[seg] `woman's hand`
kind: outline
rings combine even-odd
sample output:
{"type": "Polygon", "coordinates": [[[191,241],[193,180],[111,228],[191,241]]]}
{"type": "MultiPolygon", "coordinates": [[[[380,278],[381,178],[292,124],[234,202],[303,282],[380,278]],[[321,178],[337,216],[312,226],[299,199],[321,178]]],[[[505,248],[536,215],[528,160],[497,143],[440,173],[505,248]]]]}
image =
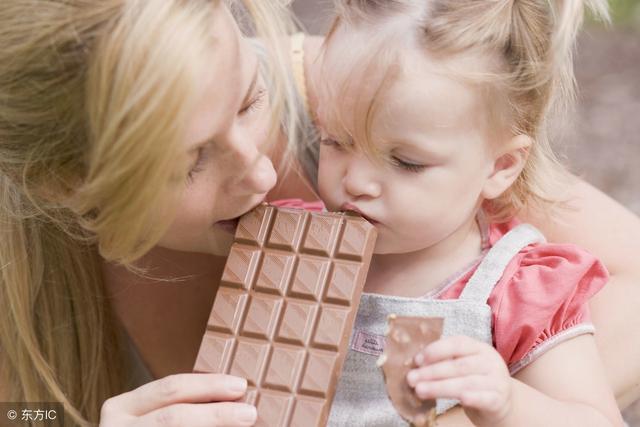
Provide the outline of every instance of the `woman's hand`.
{"type": "Polygon", "coordinates": [[[173,375],[151,382],[131,391],[111,398],[103,403],[99,427],[146,427],[156,426],[177,427],[188,426],[193,427],[208,426],[251,426],[256,422],[257,414],[254,406],[234,401],[242,397],[247,389],[246,379],[220,374],[201,374],[181,374],[173,375]]]}
{"type": "Polygon", "coordinates": [[[422,399],[449,398],[459,400],[470,420],[477,426],[498,426],[511,409],[512,389],[512,381],[505,363],[498,352],[489,345],[465,336],[456,336],[441,339],[427,346],[414,360],[418,368],[408,372],[407,379],[409,385],[414,388],[416,395],[422,399]]]}

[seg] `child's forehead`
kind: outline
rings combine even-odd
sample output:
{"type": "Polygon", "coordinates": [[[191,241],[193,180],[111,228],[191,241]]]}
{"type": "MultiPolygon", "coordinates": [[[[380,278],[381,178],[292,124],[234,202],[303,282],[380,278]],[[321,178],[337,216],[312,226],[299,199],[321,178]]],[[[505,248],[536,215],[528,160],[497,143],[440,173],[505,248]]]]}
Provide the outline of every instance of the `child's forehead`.
{"type": "Polygon", "coordinates": [[[323,125],[329,132],[336,133],[343,131],[353,135],[353,129],[364,126],[368,114],[370,130],[379,135],[398,128],[411,129],[413,124],[439,129],[468,127],[471,122],[470,118],[477,117],[481,111],[481,92],[471,83],[457,76],[464,75],[465,70],[478,69],[478,62],[471,57],[438,57],[415,45],[396,46],[375,38],[358,52],[348,47],[349,31],[345,31],[345,38],[331,40],[338,47],[328,46],[323,75],[326,90],[322,93],[319,114],[323,125]]]}
{"type": "Polygon", "coordinates": [[[330,72],[334,78],[360,77],[364,82],[378,79],[392,68],[400,68],[409,72],[438,73],[468,81],[485,82],[491,80],[491,76],[500,73],[504,67],[501,55],[497,52],[486,49],[475,48],[462,52],[437,52],[431,49],[428,41],[416,27],[414,20],[382,20],[374,22],[361,22],[357,24],[339,21],[327,37],[322,61],[325,65],[325,72],[330,72]]]}
{"type": "Polygon", "coordinates": [[[381,123],[380,132],[387,128],[394,128],[407,126],[411,123],[418,123],[426,128],[432,129],[465,128],[472,122],[472,118],[477,117],[481,112],[482,105],[481,92],[475,87],[450,77],[440,71],[411,68],[403,68],[401,72],[396,74],[386,90],[380,94],[379,102],[382,107],[377,110],[377,118],[381,123]]]}

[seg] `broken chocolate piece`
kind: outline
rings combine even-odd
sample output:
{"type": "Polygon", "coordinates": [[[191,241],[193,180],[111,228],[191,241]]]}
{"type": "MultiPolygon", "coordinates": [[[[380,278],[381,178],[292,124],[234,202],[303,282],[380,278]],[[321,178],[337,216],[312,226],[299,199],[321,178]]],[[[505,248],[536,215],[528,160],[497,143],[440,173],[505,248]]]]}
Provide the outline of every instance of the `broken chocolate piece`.
{"type": "Polygon", "coordinates": [[[392,403],[400,415],[413,426],[420,427],[435,427],[436,403],[435,399],[427,400],[419,399],[407,382],[406,378],[409,371],[417,367],[414,362],[414,358],[424,347],[440,338],[442,332],[443,318],[404,316],[389,315],[385,349],[378,361],[378,365],[382,368],[388,394],[392,403]]]}

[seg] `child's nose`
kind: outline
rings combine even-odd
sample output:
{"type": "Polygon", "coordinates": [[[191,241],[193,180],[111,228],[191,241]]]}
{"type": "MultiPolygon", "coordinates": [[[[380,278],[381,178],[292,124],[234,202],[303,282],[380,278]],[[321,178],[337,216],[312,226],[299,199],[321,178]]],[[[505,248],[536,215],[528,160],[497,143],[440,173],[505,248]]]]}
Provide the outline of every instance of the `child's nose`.
{"type": "Polygon", "coordinates": [[[376,168],[363,154],[354,154],[348,165],[346,172],[343,178],[343,185],[346,193],[353,198],[365,197],[376,198],[381,195],[381,186],[376,176],[376,168]]]}

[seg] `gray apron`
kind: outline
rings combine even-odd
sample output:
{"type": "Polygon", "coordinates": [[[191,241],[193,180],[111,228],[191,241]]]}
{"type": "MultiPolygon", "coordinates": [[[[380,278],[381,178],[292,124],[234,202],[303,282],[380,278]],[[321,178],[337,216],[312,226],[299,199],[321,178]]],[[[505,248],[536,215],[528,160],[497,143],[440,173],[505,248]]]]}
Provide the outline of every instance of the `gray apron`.
{"type": "MultiPolygon", "coordinates": [[[[531,244],[544,242],[544,238],[538,230],[527,224],[521,224],[504,235],[488,252],[468,282],[459,298],[454,300],[416,299],[364,293],[359,306],[350,345],[331,410],[328,426],[405,426],[409,425],[396,412],[387,396],[382,373],[376,362],[383,348],[388,315],[392,314],[437,317],[444,317],[443,336],[465,335],[492,345],[492,313],[487,301],[494,287],[498,283],[510,261],[525,247],[531,244]]],[[[437,399],[437,414],[442,413],[456,405],[458,401],[447,399],[437,399]]]]}

